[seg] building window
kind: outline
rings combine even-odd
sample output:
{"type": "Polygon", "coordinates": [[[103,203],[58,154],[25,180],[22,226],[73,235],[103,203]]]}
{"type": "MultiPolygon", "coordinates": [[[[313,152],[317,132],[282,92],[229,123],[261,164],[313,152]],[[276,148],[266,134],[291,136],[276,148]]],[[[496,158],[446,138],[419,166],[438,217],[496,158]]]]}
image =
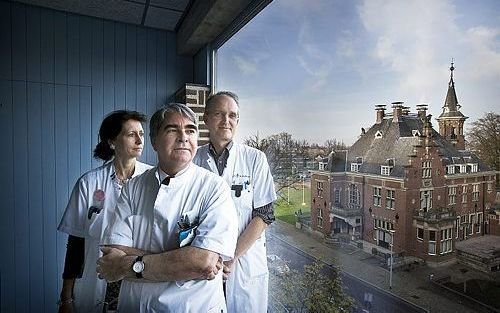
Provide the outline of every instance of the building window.
{"type": "Polygon", "coordinates": [[[460,216],[457,216],[455,224],[456,223],[455,227],[456,226],[455,232],[456,234],[456,238],[459,238],[460,221],[460,216]]]}
{"type": "Polygon", "coordinates": [[[334,200],[335,204],[340,204],[340,198],[341,200],[340,193],[340,189],[336,188],[334,190],[334,200]]]}
{"type": "Polygon", "coordinates": [[[381,168],[381,175],[388,176],[389,176],[391,171],[391,167],[386,165],[382,165],[381,168]]]}
{"type": "Polygon", "coordinates": [[[481,231],[483,223],[483,214],[484,213],[481,212],[477,213],[477,220],[476,229],[476,233],[481,233],[481,231]]]}
{"type": "Polygon", "coordinates": [[[322,208],[318,207],[317,222],[317,226],[318,228],[322,228],[323,220],[322,208]]]}
{"type": "Polygon", "coordinates": [[[444,254],[448,253],[452,251],[452,228],[450,227],[451,228],[442,229],[441,232],[440,252],[440,254],[444,254]]]}
{"type": "Polygon", "coordinates": [[[319,182],[318,180],[317,185],[317,193],[318,197],[323,198],[324,184],[324,182],[319,182]]]}
{"type": "Polygon", "coordinates": [[[417,227],[417,239],[419,240],[423,240],[424,234],[424,229],[420,227],[417,227]]]}
{"type": "Polygon", "coordinates": [[[456,186],[450,186],[452,187],[448,187],[448,204],[451,205],[455,204],[456,202],[456,186]]]}
{"type": "Polygon", "coordinates": [[[492,184],[493,183],[489,182],[487,184],[487,191],[490,192],[492,191],[492,184]]]}
{"type": "Polygon", "coordinates": [[[373,205],[379,207],[381,207],[381,188],[379,187],[373,187],[373,205]]]}
{"type": "Polygon", "coordinates": [[[448,165],[447,168],[447,174],[454,174],[455,172],[455,165],[448,165]]]}
{"type": "Polygon", "coordinates": [[[359,166],[360,168],[361,164],[355,163],[351,163],[351,172],[358,172],[359,170],[359,166]]]}
{"type": "Polygon", "coordinates": [[[460,167],[460,173],[467,173],[467,165],[465,164],[461,164],[460,167]]]}
{"type": "Polygon", "coordinates": [[[467,203],[467,185],[462,185],[462,203],[467,203]]]}
{"type": "Polygon", "coordinates": [[[474,164],[470,164],[471,169],[471,173],[476,173],[478,170],[478,164],[476,163],[472,163],[474,164]]]}
{"type": "Polygon", "coordinates": [[[429,230],[429,235],[428,250],[428,254],[431,255],[435,255],[436,253],[436,231],[434,230],[429,230]]]}
{"type": "Polygon", "coordinates": [[[474,233],[474,229],[476,222],[476,215],[474,214],[470,214],[469,217],[469,223],[468,225],[469,235],[473,235],[474,233]]]}
{"type": "Polygon", "coordinates": [[[477,202],[479,199],[479,184],[473,184],[472,187],[472,201],[473,201],[477,202]]]}
{"type": "Polygon", "coordinates": [[[422,162],[422,178],[431,178],[432,174],[431,161],[426,161],[422,162]]]}
{"type": "Polygon", "coordinates": [[[387,190],[386,199],[386,208],[394,210],[395,206],[395,190],[387,190]]]}
{"type": "Polygon", "coordinates": [[[420,192],[421,208],[424,212],[426,212],[431,209],[432,209],[432,190],[425,190],[420,192]]]}
{"type": "Polygon", "coordinates": [[[349,203],[350,205],[355,207],[359,206],[360,201],[359,196],[360,198],[360,194],[358,188],[355,184],[351,184],[349,190],[349,203]]]}

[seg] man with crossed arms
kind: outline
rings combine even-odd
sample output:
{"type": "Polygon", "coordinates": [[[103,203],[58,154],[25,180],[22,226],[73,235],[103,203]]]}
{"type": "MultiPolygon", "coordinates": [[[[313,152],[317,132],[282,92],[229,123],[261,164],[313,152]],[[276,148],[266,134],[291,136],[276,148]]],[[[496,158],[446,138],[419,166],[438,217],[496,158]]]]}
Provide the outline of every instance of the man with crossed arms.
{"type": "Polygon", "coordinates": [[[150,132],[151,142],[158,156],[158,166],[133,179],[124,188],[116,206],[115,219],[108,228],[102,243],[106,246],[101,249],[105,255],[98,260],[97,270],[100,276],[109,281],[124,279],[120,291],[118,311],[125,312],[226,312],[222,286],[222,273],[218,273],[221,266],[219,258],[226,261],[232,258],[235,250],[237,234],[236,215],[229,188],[221,178],[191,162],[196,152],[198,132],[196,114],[183,104],[171,104],[156,112],[151,119],[150,132]],[[191,234],[180,243],[178,233],[184,230],[191,234]],[[185,245],[191,239],[190,245],[185,245]]]}

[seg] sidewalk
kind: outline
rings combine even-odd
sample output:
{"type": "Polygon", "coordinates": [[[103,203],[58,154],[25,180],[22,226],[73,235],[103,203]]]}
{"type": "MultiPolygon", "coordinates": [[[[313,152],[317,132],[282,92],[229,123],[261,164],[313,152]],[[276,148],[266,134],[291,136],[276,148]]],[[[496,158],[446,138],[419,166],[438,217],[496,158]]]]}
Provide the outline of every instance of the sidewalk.
{"type": "Polygon", "coordinates": [[[268,232],[307,253],[330,264],[334,263],[345,272],[370,283],[382,289],[432,312],[447,312],[451,313],[460,312],[488,312],[477,307],[454,295],[447,293],[429,282],[429,275],[433,274],[435,277],[447,275],[448,268],[430,268],[424,265],[418,266],[409,271],[399,270],[393,271],[393,287],[389,290],[389,272],[380,265],[380,261],[370,254],[366,253],[362,250],[349,245],[344,247],[340,245],[325,244],[322,240],[297,229],[293,225],[277,220],[269,227],[268,232]]]}

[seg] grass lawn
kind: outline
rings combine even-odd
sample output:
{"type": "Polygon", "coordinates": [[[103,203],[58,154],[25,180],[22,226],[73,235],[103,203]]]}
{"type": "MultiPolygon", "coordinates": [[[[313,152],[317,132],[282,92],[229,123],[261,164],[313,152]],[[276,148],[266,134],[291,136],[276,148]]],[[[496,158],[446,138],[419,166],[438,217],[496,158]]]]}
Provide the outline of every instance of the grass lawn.
{"type": "Polygon", "coordinates": [[[278,193],[278,199],[275,204],[275,214],[276,218],[291,224],[295,225],[296,219],[294,213],[300,209],[303,213],[310,212],[310,206],[311,196],[310,189],[306,184],[304,192],[305,197],[305,205],[302,205],[302,185],[299,183],[295,185],[295,188],[290,187],[289,191],[290,199],[289,205],[287,202],[287,188],[281,189],[278,193]]]}

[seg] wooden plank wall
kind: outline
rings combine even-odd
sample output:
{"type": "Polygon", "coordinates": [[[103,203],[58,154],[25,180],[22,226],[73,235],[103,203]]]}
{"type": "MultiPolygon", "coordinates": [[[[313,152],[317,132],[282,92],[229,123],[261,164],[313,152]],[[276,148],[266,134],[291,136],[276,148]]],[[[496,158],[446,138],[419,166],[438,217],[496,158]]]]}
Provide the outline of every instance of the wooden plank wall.
{"type": "MultiPolygon", "coordinates": [[[[2,216],[0,220],[0,312],[56,312],[56,303],[60,289],[66,239],[65,235],[58,233],[56,229],[74,183],[82,173],[102,163],[92,158],[92,150],[97,142],[98,129],[103,116],[113,110],[126,108],[141,111],[149,116],[161,105],[173,99],[174,91],[187,82],[192,82],[193,58],[176,56],[175,33],[151,29],[4,1],[0,1],[0,132],[2,136],[2,160],[0,164],[0,212],[2,216]]],[[[157,161],[147,138],[142,160],[152,164],[157,161]]]]}

